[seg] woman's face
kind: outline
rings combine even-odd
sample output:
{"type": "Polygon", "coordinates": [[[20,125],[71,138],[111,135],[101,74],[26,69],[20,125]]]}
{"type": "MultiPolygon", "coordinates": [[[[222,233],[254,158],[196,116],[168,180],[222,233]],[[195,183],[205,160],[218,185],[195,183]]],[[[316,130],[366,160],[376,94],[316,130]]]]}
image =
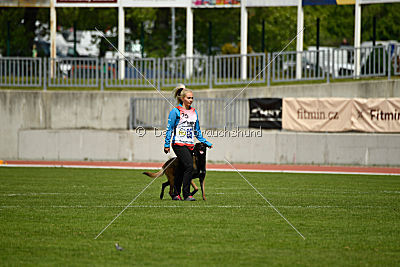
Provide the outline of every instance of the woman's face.
{"type": "Polygon", "coordinates": [[[193,102],[193,93],[191,92],[187,92],[185,96],[182,99],[183,104],[187,107],[190,107],[193,102]]]}

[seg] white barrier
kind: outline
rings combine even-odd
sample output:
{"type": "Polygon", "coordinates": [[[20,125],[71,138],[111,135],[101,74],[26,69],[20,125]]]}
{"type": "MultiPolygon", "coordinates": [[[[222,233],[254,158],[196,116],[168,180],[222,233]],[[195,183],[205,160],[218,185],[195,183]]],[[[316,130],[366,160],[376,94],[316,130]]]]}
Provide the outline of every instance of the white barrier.
{"type": "MultiPolygon", "coordinates": [[[[213,143],[214,148],[209,151],[207,157],[209,162],[224,162],[225,158],[233,163],[299,164],[348,165],[376,165],[399,166],[400,158],[400,134],[321,133],[298,133],[274,131],[262,131],[255,129],[242,129],[222,132],[210,131],[207,139],[213,143]]],[[[160,133],[149,129],[145,134],[134,131],[69,130],[21,130],[18,137],[18,158],[25,160],[101,160],[147,162],[163,162],[174,154],[166,155],[163,152],[164,138],[160,133]]]]}
{"type": "MultiPolygon", "coordinates": [[[[118,130],[124,131],[128,129],[129,115],[129,102],[131,97],[160,97],[155,91],[119,92],[77,91],[53,91],[11,90],[0,90],[0,159],[6,160],[19,159],[23,157],[42,159],[42,156],[27,154],[29,147],[24,147],[27,141],[34,144],[36,139],[22,141],[23,131],[47,131],[71,129],[75,131],[82,129],[93,129],[96,135],[103,132],[118,130]]],[[[248,98],[261,97],[359,97],[363,98],[388,97],[400,97],[400,80],[378,81],[309,85],[281,86],[249,88],[244,91],[241,96],[248,98]]],[[[278,160],[268,160],[268,162],[294,162],[292,154],[276,152],[277,154],[266,153],[274,147],[267,147],[264,155],[256,149],[252,155],[257,155],[246,162],[262,162],[271,157],[286,157],[286,159],[278,160]]],[[[199,90],[194,92],[196,97],[219,98],[217,97],[231,98],[235,97],[241,89],[222,89],[220,90],[199,90]]],[[[366,162],[370,164],[395,164],[390,160],[384,160],[387,156],[384,146],[379,156],[382,160],[376,160],[371,162],[361,161],[370,150],[361,153],[357,160],[339,161],[341,160],[328,158],[325,162],[329,162],[341,164],[353,164],[366,162]]],[[[153,149],[148,148],[143,154],[143,158],[133,155],[132,160],[151,160],[160,161],[166,158],[164,154],[157,155],[153,149]],[[145,155],[150,155],[146,159],[145,155]]],[[[386,142],[385,136],[394,144],[400,143],[396,140],[390,140],[394,135],[382,135],[371,135],[371,140],[382,139],[382,143],[386,142]]],[[[129,160],[129,155],[122,154],[108,158],[111,154],[103,159],[129,160]]],[[[332,143],[350,140],[346,133],[344,139],[334,139],[328,138],[332,143]]],[[[133,139],[139,146],[146,146],[146,142],[139,139],[133,139]]],[[[262,142],[268,144],[276,144],[275,140],[271,137],[262,142]]],[[[347,150],[349,154],[345,159],[360,154],[347,150]]],[[[219,138],[216,142],[217,147],[223,147],[225,143],[219,144],[219,138]]],[[[235,152],[229,152],[225,155],[233,154],[230,159],[235,159],[235,152]]],[[[232,143],[241,146],[248,141],[232,143]]],[[[399,163],[399,159],[394,153],[392,157],[399,163]]],[[[312,159],[304,159],[304,162],[312,163],[312,159]]],[[[84,159],[85,157],[71,155],[79,159],[84,159]]],[[[170,96],[171,92],[163,92],[166,96],[170,96]]],[[[365,138],[369,134],[362,134],[360,138],[365,138]]],[[[218,152],[211,152],[210,157],[214,156],[218,152]]],[[[388,146],[387,148],[390,152],[392,148],[388,146]]],[[[375,147],[372,151],[380,150],[375,147]]],[[[299,159],[298,152],[295,159],[299,159]]],[[[233,144],[228,142],[227,147],[233,144]]],[[[129,149],[129,144],[124,147],[129,149]]],[[[310,135],[313,139],[316,135],[310,135]]],[[[341,136],[332,134],[331,136],[341,136]]],[[[284,138],[283,134],[280,138],[284,138]]]]}

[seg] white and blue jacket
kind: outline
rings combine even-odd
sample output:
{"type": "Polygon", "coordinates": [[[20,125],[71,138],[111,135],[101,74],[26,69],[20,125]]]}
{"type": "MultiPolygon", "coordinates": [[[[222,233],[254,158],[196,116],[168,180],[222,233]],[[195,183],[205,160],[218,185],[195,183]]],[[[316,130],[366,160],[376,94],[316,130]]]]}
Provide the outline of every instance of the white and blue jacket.
{"type": "Polygon", "coordinates": [[[209,147],[213,145],[205,139],[202,135],[199,124],[197,111],[192,107],[188,110],[183,107],[181,103],[177,107],[173,108],[169,114],[168,121],[167,129],[165,139],[165,147],[170,147],[171,137],[173,133],[172,144],[183,146],[187,146],[192,149],[194,145],[194,136],[201,142],[205,144],[209,147]]]}

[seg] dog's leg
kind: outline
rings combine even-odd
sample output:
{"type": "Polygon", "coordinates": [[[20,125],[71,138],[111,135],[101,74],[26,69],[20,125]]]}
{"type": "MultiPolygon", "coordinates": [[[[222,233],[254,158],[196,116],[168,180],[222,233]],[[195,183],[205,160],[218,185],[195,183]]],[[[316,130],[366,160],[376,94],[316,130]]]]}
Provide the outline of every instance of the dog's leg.
{"type": "Polygon", "coordinates": [[[203,178],[199,178],[200,182],[200,185],[201,187],[203,200],[206,200],[205,193],[205,179],[203,178]]]}
{"type": "Polygon", "coordinates": [[[175,181],[174,177],[175,172],[171,169],[165,172],[166,175],[168,180],[168,185],[169,183],[170,187],[169,193],[172,199],[176,194],[175,181]]]}
{"type": "Polygon", "coordinates": [[[172,184],[170,181],[170,189],[169,193],[172,199],[177,193],[177,189],[175,188],[174,181],[172,181],[172,184]]]}
{"type": "Polygon", "coordinates": [[[163,199],[165,187],[166,187],[170,185],[169,181],[168,181],[164,183],[163,182],[160,196],[160,199],[163,199]]]}
{"type": "Polygon", "coordinates": [[[192,196],[197,193],[198,189],[198,188],[194,182],[192,178],[191,185],[192,185],[194,189],[190,194],[192,196]]]}

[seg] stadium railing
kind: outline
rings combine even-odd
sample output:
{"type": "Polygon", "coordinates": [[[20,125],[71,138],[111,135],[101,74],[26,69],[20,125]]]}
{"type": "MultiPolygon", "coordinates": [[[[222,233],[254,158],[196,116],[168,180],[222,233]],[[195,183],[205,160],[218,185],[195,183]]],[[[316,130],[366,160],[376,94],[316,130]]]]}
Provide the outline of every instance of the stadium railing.
{"type": "Polygon", "coordinates": [[[161,75],[161,82],[162,86],[171,87],[177,86],[175,84],[181,83],[192,86],[207,85],[209,84],[209,58],[205,56],[196,56],[194,57],[173,57],[162,58],[161,75]]]}
{"type": "Polygon", "coordinates": [[[330,82],[330,79],[349,79],[371,77],[400,76],[400,45],[390,44],[388,46],[362,47],[320,48],[320,50],[309,50],[301,52],[292,51],[279,53],[256,53],[245,55],[222,55],[210,57],[205,56],[165,58],[135,58],[113,59],[83,58],[36,58],[0,57],[0,87],[29,87],[38,88],[57,87],[98,88],[102,90],[106,88],[148,88],[175,87],[179,82],[191,86],[207,87],[232,85],[263,84],[269,85],[272,83],[306,81],[316,80],[330,82]],[[356,57],[360,54],[360,70],[355,69],[356,57]],[[302,60],[298,70],[297,60],[302,60]],[[241,67],[245,61],[246,68],[241,67]]]}
{"type": "Polygon", "coordinates": [[[397,46],[393,46],[393,50],[392,50],[388,53],[392,56],[389,58],[391,58],[390,62],[393,67],[393,74],[397,76],[398,75],[400,75],[400,45],[395,45],[397,46]]]}
{"type": "Polygon", "coordinates": [[[335,79],[350,78],[367,77],[371,77],[386,76],[388,67],[387,60],[387,54],[388,50],[383,46],[376,46],[374,47],[358,47],[360,48],[349,47],[334,49],[331,62],[332,62],[331,68],[332,78],[335,79]],[[357,74],[356,65],[356,58],[358,54],[360,57],[360,68],[359,75],[357,74]]]}
{"type": "Polygon", "coordinates": [[[153,87],[158,88],[158,82],[159,78],[158,73],[158,66],[157,62],[155,58],[147,58],[143,59],[132,58],[128,58],[124,59],[104,59],[101,70],[105,80],[105,88],[119,87],[123,87],[127,88],[132,87],[140,88],[153,87]]]}
{"type": "Polygon", "coordinates": [[[329,51],[318,51],[307,51],[299,52],[293,51],[278,53],[276,52],[272,53],[272,59],[274,59],[272,62],[272,82],[279,82],[317,80],[324,80],[326,75],[327,70],[329,65],[329,51]],[[301,72],[299,75],[297,72],[297,60],[301,59],[301,72]]]}
{"type": "MultiPolygon", "coordinates": [[[[236,99],[229,104],[229,100],[221,98],[196,98],[196,102],[194,106],[198,112],[199,117],[201,121],[201,128],[206,129],[220,129],[224,128],[228,129],[243,128],[248,128],[249,107],[247,99],[236,99]],[[226,104],[229,106],[225,109],[226,104]]],[[[171,97],[168,101],[163,98],[130,98],[129,128],[132,129],[139,127],[147,128],[161,131],[166,129],[167,123],[165,115],[169,113],[170,111],[176,104],[175,100],[171,97]],[[150,107],[158,107],[156,108],[147,108],[150,107]]]]}
{"type": "Polygon", "coordinates": [[[332,79],[347,78],[353,78],[355,70],[354,65],[354,48],[350,47],[346,48],[340,48],[334,49],[332,55],[331,59],[330,72],[332,76],[332,79]]]}
{"type": "Polygon", "coordinates": [[[44,73],[47,78],[47,85],[50,87],[80,87],[84,88],[91,87],[99,87],[99,75],[101,66],[100,65],[97,58],[50,58],[44,65],[44,73]]]}
{"type": "Polygon", "coordinates": [[[361,69],[360,74],[361,77],[370,77],[385,76],[387,72],[386,73],[387,67],[386,63],[387,59],[386,53],[388,52],[384,46],[376,46],[374,47],[365,47],[357,48],[357,50],[360,50],[361,63],[360,65],[361,69]]]}
{"type": "Polygon", "coordinates": [[[42,58],[14,57],[0,57],[0,86],[15,87],[42,87],[42,58]]]}
{"type": "Polygon", "coordinates": [[[266,62],[266,58],[265,53],[251,53],[253,54],[241,55],[240,54],[234,55],[224,55],[214,56],[214,72],[213,70],[214,84],[218,85],[244,84],[252,81],[252,83],[265,83],[266,79],[266,68],[265,70],[266,62]],[[246,74],[242,73],[242,63],[244,57],[246,60],[246,74]]]}

